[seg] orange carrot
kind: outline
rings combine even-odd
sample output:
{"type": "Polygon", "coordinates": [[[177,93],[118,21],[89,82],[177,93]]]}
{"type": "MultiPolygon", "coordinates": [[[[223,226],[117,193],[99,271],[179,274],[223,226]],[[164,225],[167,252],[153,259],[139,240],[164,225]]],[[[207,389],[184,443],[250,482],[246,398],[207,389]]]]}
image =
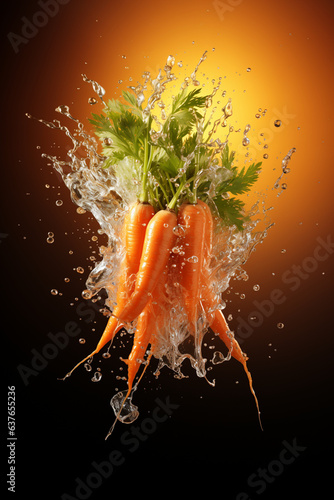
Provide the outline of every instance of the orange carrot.
{"type": "Polygon", "coordinates": [[[126,400],[132,390],[133,382],[140,366],[142,364],[150,339],[151,333],[151,329],[149,325],[150,311],[150,301],[140,315],[139,314],[136,330],[134,335],[133,346],[128,359],[123,360],[128,366],[128,392],[124,400],[126,400]]]}
{"type": "Polygon", "coordinates": [[[124,244],[126,252],[125,254],[125,258],[128,268],[129,275],[137,273],[139,268],[141,256],[141,250],[143,247],[147,225],[154,215],[155,211],[151,205],[147,203],[136,202],[130,209],[127,214],[124,223],[124,244]]]}
{"type": "Polygon", "coordinates": [[[128,389],[124,397],[114,421],[105,439],[107,439],[112,433],[117,421],[120,416],[125,403],[130,396],[133,387],[133,383],[139,368],[143,361],[149,343],[151,343],[151,351],[148,356],[145,366],[136,384],[137,387],[147,367],[154,352],[157,338],[156,326],[161,323],[162,315],[166,310],[164,309],[165,299],[164,287],[167,279],[167,270],[165,269],[158,282],[151,297],[143,310],[139,315],[136,330],[134,336],[133,346],[128,359],[122,359],[128,366],[128,389]]]}
{"type": "MultiPolygon", "coordinates": [[[[224,343],[233,357],[243,365],[246,374],[249,382],[250,389],[254,397],[258,412],[259,420],[261,428],[262,429],[259,406],[257,398],[253,387],[252,378],[247,366],[247,356],[243,353],[239,344],[230,330],[223,314],[221,310],[217,308],[218,303],[217,298],[210,287],[210,279],[208,267],[203,267],[201,281],[202,279],[202,297],[201,301],[211,328],[220,338],[224,343]]],[[[211,254],[212,246],[213,221],[211,212],[208,206],[203,202],[198,199],[198,203],[202,205],[205,211],[205,235],[204,258],[208,263],[211,254]]]]}
{"type": "Polygon", "coordinates": [[[170,254],[175,242],[176,236],[173,230],[177,223],[177,219],[174,211],[164,210],[160,210],[154,216],[148,224],[146,231],[139,269],[137,275],[135,288],[133,293],[123,309],[120,311],[115,311],[114,314],[120,321],[130,322],[134,320],[143,310],[152,295],[152,293],[167,265],[170,254]]]}
{"type": "Polygon", "coordinates": [[[138,202],[131,206],[124,219],[123,232],[123,241],[126,246],[125,251],[125,255],[121,265],[120,278],[117,292],[116,305],[113,314],[109,319],[105,329],[94,351],[93,351],[76,365],[63,379],[69,377],[75,369],[88,359],[99,352],[108,342],[112,340],[119,330],[123,329],[125,324],[117,319],[118,312],[122,310],[132,293],[134,288],[134,274],[138,271],[140,260],[147,224],[154,215],[154,209],[150,204],[138,202]]]}
{"type": "Polygon", "coordinates": [[[183,288],[185,299],[185,307],[188,317],[189,322],[194,334],[196,327],[198,316],[198,309],[201,273],[203,268],[205,219],[205,215],[203,207],[199,204],[184,204],[179,208],[178,220],[178,224],[182,226],[184,230],[184,234],[181,238],[182,252],[185,254],[181,257],[180,268],[180,283],[183,288]]]}
{"type": "Polygon", "coordinates": [[[216,310],[213,322],[210,326],[213,331],[218,334],[221,339],[229,349],[233,357],[240,362],[243,366],[248,379],[250,389],[253,395],[256,405],[258,411],[258,415],[260,426],[263,431],[260,415],[260,411],[258,402],[253,386],[251,374],[248,369],[246,362],[248,358],[242,351],[239,344],[235,338],[233,333],[229,329],[223,314],[220,310],[216,310]]]}
{"type": "Polygon", "coordinates": [[[197,199],[197,203],[203,208],[205,216],[204,244],[204,248],[203,265],[208,266],[212,255],[212,250],[213,228],[213,219],[211,211],[209,207],[206,203],[199,199],[197,199]]]}

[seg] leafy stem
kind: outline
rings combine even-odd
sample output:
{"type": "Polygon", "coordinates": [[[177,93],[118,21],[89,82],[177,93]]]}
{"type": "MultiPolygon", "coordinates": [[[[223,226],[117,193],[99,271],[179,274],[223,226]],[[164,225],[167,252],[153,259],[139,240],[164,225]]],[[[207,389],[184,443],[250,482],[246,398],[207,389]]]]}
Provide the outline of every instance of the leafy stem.
{"type": "Polygon", "coordinates": [[[182,193],[182,192],[188,184],[194,181],[195,177],[193,175],[193,177],[187,180],[186,179],[182,179],[175,194],[167,206],[169,210],[174,210],[180,197],[182,193]]]}
{"type": "MultiPolygon", "coordinates": [[[[142,171],[141,188],[141,193],[139,199],[139,201],[144,202],[148,202],[148,198],[149,192],[147,188],[148,176],[148,175],[152,161],[153,155],[153,146],[149,144],[147,136],[144,142],[144,159],[142,171]]],[[[147,134],[148,136],[148,132],[147,130],[147,134]]]]}

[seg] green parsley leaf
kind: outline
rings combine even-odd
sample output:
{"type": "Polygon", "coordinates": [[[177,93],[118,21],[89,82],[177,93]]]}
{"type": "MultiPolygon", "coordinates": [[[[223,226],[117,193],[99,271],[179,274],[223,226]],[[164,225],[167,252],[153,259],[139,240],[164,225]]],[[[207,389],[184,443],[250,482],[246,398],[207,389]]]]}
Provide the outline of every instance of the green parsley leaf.
{"type": "Polygon", "coordinates": [[[213,199],[219,214],[224,224],[229,225],[235,225],[240,232],[243,228],[243,224],[248,218],[243,214],[244,203],[240,200],[233,198],[225,199],[220,196],[213,197],[213,199]]]}

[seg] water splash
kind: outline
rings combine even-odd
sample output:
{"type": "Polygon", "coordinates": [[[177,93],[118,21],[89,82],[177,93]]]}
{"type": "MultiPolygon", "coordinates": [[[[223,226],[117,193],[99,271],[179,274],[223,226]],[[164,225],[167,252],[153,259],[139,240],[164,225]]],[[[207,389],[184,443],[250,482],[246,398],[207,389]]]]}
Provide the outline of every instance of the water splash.
{"type": "Polygon", "coordinates": [[[276,181],[273,188],[277,189],[281,188],[282,189],[278,192],[277,196],[280,196],[282,192],[283,191],[287,189],[287,183],[285,182],[281,182],[284,176],[290,172],[290,169],[289,164],[291,160],[292,154],[296,152],[296,148],[291,148],[285,156],[282,161],[281,164],[282,173],[281,174],[276,181]]]}
{"type": "MultiPolygon", "coordinates": [[[[124,255],[124,249],[121,234],[125,214],[130,205],[137,199],[140,188],[138,180],[141,165],[138,160],[126,157],[114,166],[105,168],[107,158],[99,153],[97,140],[86,132],[82,123],[72,115],[68,106],[60,105],[55,110],[70,122],[67,127],[58,120],[49,121],[38,119],[40,123],[67,136],[70,141],[68,160],[60,160],[55,156],[45,154],[41,155],[50,161],[62,178],[70,193],[72,201],[83,211],[91,212],[101,228],[99,232],[107,234],[108,244],[101,251],[102,258],[88,275],[84,292],[89,299],[95,296],[103,289],[107,292],[104,311],[110,314],[115,307],[120,265],[124,255]]],[[[197,339],[190,333],[187,316],[180,306],[183,291],[172,263],[170,274],[164,292],[164,299],[171,313],[157,323],[159,335],[155,343],[153,355],[158,360],[157,375],[165,366],[171,369],[178,378],[184,378],[181,367],[187,359],[199,377],[206,379],[206,361],[201,352],[202,341],[209,325],[208,319],[203,309],[196,326],[197,339]]],[[[231,279],[245,274],[243,267],[257,245],[263,241],[271,224],[267,212],[260,200],[249,211],[250,221],[245,223],[243,231],[237,231],[233,225],[214,233],[212,251],[207,263],[211,286],[219,308],[225,309],[226,305],[221,296],[228,289],[231,279]],[[266,229],[256,229],[261,218],[266,229]]],[[[168,84],[177,80],[173,70],[175,59],[169,55],[165,67],[153,79],[149,72],[143,73],[143,83],[131,88],[136,96],[138,105],[142,105],[143,121],[147,120],[156,104],[161,111],[160,117],[154,116],[156,128],[150,139],[155,143],[162,133],[165,105],[162,99],[168,84]]],[[[203,175],[210,181],[207,193],[210,207],[215,211],[214,198],[216,186],[231,174],[214,160],[214,156],[226,146],[231,129],[223,141],[214,137],[220,125],[226,128],[226,121],[232,114],[232,103],[230,98],[222,110],[222,116],[212,124],[207,141],[203,142],[203,129],[204,117],[196,122],[198,147],[203,144],[212,149],[212,160],[206,169],[198,173],[197,182],[203,175]]],[[[138,416],[138,408],[132,404],[132,395],[124,402],[126,391],[121,391],[112,398],[111,406],[121,422],[132,423],[138,416]]],[[[182,83],[181,89],[191,84],[199,86],[197,73],[200,65],[207,58],[205,52],[190,77],[186,77],[182,83]]],[[[96,82],[82,75],[85,82],[90,84],[104,105],[105,90],[96,82]]],[[[174,229],[178,238],[171,257],[177,259],[180,251],[183,228],[178,226],[174,229]]],[[[195,152],[183,157],[184,167],[171,182],[177,182],[192,160],[195,152]]],[[[213,98],[220,87],[221,77],[207,99],[205,113],[211,108],[213,98]]],[[[230,359],[230,353],[225,357],[217,350],[212,360],[213,365],[230,359]]],[[[247,134],[250,129],[248,124],[244,130],[243,145],[249,145],[247,134]]],[[[294,149],[283,159],[285,170],[294,149]]],[[[91,380],[97,381],[101,378],[98,371],[91,380]]],[[[135,321],[129,328],[129,332],[134,332],[136,325],[135,321]]],[[[91,363],[85,363],[86,370],[92,371],[91,363]]],[[[29,113],[27,118],[34,118],[29,113]]]]}

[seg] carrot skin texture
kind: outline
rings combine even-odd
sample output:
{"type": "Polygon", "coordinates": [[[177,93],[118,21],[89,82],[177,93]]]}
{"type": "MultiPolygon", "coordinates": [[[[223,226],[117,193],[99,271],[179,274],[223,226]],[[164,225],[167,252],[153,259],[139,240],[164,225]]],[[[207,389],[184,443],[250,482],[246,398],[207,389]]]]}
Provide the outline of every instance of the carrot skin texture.
{"type": "Polygon", "coordinates": [[[143,247],[147,225],[154,215],[155,213],[154,209],[150,204],[137,202],[136,204],[132,205],[125,218],[124,223],[124,234],[123,238],[126,251],[125,258],[128,268],[129,275],[137,273],[139,268],[141,255],[141,250],[143,247]]]}
{"type": "MultiPolygon", "coordinates": [[[[131,206],[125,217],[123,227],[123,232],[122,236],[126,252],[121,265],[121,275],[117,292],[115,313],[122,310],[129,297],[132,293],[134,288],[134,280],[131,282],[131,277],[138,271],[143,242],[144,242],[146,229],[148,223],[155,213],[153,207],[149,204],[137,202],[131,206]]],[[[114,337],[125,325],[113,315],[109,319],[106,326],[94,351],[78,363],[64,378],[68,376],[81,364],[95,354],[97,354],[108,342],[112,341],[114,337]]]]}
{"type": "Polygon", "coordinates": [[[207,266],[209,265],[212,253],[213,228],[213,219],[211,211],[209,207],[206,203],[199,199],[198,198],[197,203],[203,208],[205,216],[204,244],[204,250],[203,265],[207,266]]]}
{"type": "Polygon", "coordinates": [[[128,359],[124,360],[128,367],[128,395],[130,394],[133,384],[135,378],[139,368],[142,363],[150,340],[151,334],[151,328],[149,324],[150,308],[150,302],[138,317],[137,327],[134,336],[133,346],[128,359]]]}
{"type": "Polygon", "coordinates": [[[121,267],[121,276],[117,293],[116,306],[113,312],[114,314],[110,317],[96,349],[100,350],[105,344],[109,342],[120,329],[125,325],[117,319],[118,312],[122,310],[133,292],[135,282],[133,278],[138,271],[140,263],[140,259],[146,232],[147,225],[155,213],[153,207],[149,204],[138,202],[131,206],[125,217],[124,222],[123,236],[125,247],[125,255],[121,267]]]}
{"type": "Polygon", "coordinates": [[[139,316],[148,302],[159,280],[160,275],[163,273],[167,265],[171,251],[174,245],[176,238],[173,230],[177,223],[177,219],[174,212],[167,210],[159,210],[150,221],[147,226],[142,254],[134,291],[124,308],[118,314],[114,313],[121,321],[131,322],[139,316]]]}
{"type": "Polygon", "coordinates": [[[185,307],[191,327],[195,332],[198,315],[198,306],[200,295],[200,283],[203,265],[204,251],[205,225],[205,215],[203,207],[199,204],[185,204],[180,207],[178,218],[178,224],[182,226],[184,230],[184,235],[180,238],[183,252],[180,263],[180,283],[184,291],[185,303],[185,307]]]}

